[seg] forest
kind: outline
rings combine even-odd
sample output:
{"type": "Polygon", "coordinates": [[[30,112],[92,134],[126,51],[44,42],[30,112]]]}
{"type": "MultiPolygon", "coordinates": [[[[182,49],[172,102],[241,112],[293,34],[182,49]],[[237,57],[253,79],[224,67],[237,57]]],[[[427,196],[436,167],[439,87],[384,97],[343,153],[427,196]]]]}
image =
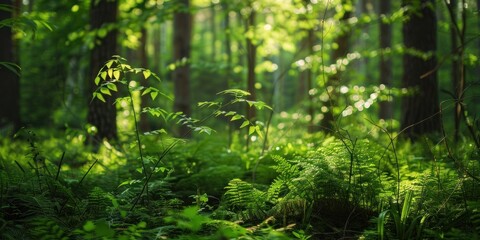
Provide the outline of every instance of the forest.
{"type": "Polygon", "coordinates": [[[0,239],[336,239],[480,239],[480,11],[480,0],[65,0],[0,0],[0,239]]]}

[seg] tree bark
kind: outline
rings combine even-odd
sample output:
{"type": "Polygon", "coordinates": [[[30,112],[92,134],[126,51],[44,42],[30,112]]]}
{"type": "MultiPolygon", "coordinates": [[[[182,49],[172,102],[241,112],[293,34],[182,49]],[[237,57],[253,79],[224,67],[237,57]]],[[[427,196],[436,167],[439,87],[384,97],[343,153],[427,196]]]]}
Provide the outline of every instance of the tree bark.
{"type": "MultiPolygon", "coordinates": [[[[388,88],[392,87],[392,80],[393,76],[392,71],[392,58],[384,53],[385,50],[391,47],[392,41],[392,28],[390,23],[384,23],[380,18],[380,40],[379,38],[381,51],[380,60],[380,84],[384,85],[388,88]]],[[[381,101],[379,105],[379,119],[392,119],[393,115],[392,103],[390,101],[390,95],[386,101],[381,101]]],[[[391,2],[382,0],[379,4],[379,10],[380,16],[389,16],[391,12],[391,2]]]]}
{"type": "MultiPolygon", "coordinates": [[[[140,46],[138,50],[138,54],[139,56],[141,67],[145,68],[150,69],[148,55],[147,51],[148,43],[148,31],[144,25],[141,28],[140,46]]],[[[147,108],[150,102],[150,98],[147,94],[141,96],[140,112],[140,116],[139,129],[143,132],[149,131],[151,129],[150,124],[148,121],[148,116],[146,113],[142,113],[142,109],[147,108]]],[[[150,81],[140,76],[141,85],[145,87],[150,87],[150,81]]],[[[142,11],[143,12],[147,10],[147,0],[143,0],[139,5],[142,11]]]]}
{"type": "MultiPolygon", "coordinates": [[[[455,92],[455,97],[459,97],[459,88],[461,76],[461,66],[459,61],[461,57],[459,53],[459,34],[455,26],[459,26],[457,21],[458,11],[458,0],[451,0],[447,7],[450,8],[451,20],[450,27],[451,49],[452,58],[451,67],[451,72],[452,86],[455,92]]],[[[454,112],[454,137],[456,143],[459,137],[460,128],[461,112],[461,103],[457,101],[455,105],[454,112]]]]}
{"type": "MultiPolygon", "coordinates": [[[[314,96],[310,92],[313,88],[313,77],[312,66],[308,66],[300,75],[301,79],[301,85],[304,84],[304,92],[301,94],[306,94],[308,102],[307,105],[307,112],[310,116],[308,131],[313,133],[314,129],[314,120],[315,116],[314,101],[314,96]]],[[[315,37],[313,28],[307,31],[307,35],[304,40],[309,56],[313,56],[314,52],[313,50],[314,44],[314,39],[315,37]]],[[[308,64],[310,63],[305,63],[308,64]]]]}
{"type": "MultiPolygon", "coordinates": [[[[8,126],[12,126],[12,133],[18,131],[21,125],[20,114],[20,80],[17,74],[4,66],[0,65],[0,87],[3,91],[0,95],[0,128],[8,126]]],[[[0,62],[11,63],[16,63],[15,58],[13,36],[11,27],[2,27],[0,30],[0,62]]],[[[0,21],[7,19],[12,18],[12,12],[8,11],[0,11],[0,21]]],[[[0,4],[4,4],[12,6],[12,1],[8,0],[0,0],[0,4]]]]}
{"type": "MultiPolygon", "coordinates": [[[[341,71],[338,69],[336,74],[333,74],[328,77],[326,87],[325,85],[325,90],[329,92],[329,99],[323,104],[329,109],[323,113],[324,116],[320,124],[320,128],[324,131],[330,132],[334,130],[334,121],[335,121],[333,113],[335,106],[336,108],[338,95],[336,88],[338,87],[341,76],[341,71]],[[330,87],[331,91],[328,91],[330,87]]],[[[345,57],[348,51],[349,45],[349,34],[347,29],[338,35],[334,42],[339,46],[332,51],[332,61],[335,62],[339,59],[345,57]]],[[[340,20],[340,24],[345,24],[352,14],[351,10],[345,10],[340,20]]],[[[348,3],[348,0],[342,0],[343,5],[348,3]]]]}
{"type": "MultiPolygon", "coordinates": [[[[150,68],[148,63],[147,46],[147,30],[144,26],[141,30],[140,47],[139,51],[139,55],[141,63],[142,68],[150,68]]],[[[141,113],[141,110],[147,107],[150,101],[150,97],[146,94],[141,96],[140,122],[139,126],[141,131],[145,132],[150,130],[150,125],[148,121],[148,115],[144,113],[141,113]]],[[[144,87],[148,87],[150,86],[150,82],[149,81],[145,79],[141,79],[142,82],[144,87]]]]}
{"type": "MultiPolygon", "coordinates": [[[[96,99],[89,104],[87,119],[88,123],[96,127],[97,129],[97,133],[87,141],[90,143],[97,146],[104,138],[111,140],[117,138],[116,111],[115,100],[115,96],[105,96],[106,104],[96,99]]],[[[117,32],[115,29],[109,31],[105,37],[96,39],[98,42],[91,51],[90,64],[90,77],[88,81],[92,93],[97,88],[93,80],[106,61],[116,54],[117,48],[117,32]]],[[[106,24],[115,23],[117,18],[117,14],[118,4],[117,0],[102,0],[98,1],[91,1],[90,10],[90,25],[92,30],[98,29],[106,24]]]]}
{"type": "MultiPolygon", "coordinates": [[[[174,25],[173,41],[174,53],[173,52],[174,60],[178,64],[175,70],[173,73],[174,91],[175,98],[174,103],[174,111],[181,112],[187,116],[191,116],[190,99],[190,86],[189,82],[190,72],[189,63],[190,59],[191,37],[192,26],[191,15],[189,12],[189,0],[180,0],[180,8],[174,15],[173,25],[174,25]],[[178,63],[183,61],[183,63],[178,63]]],[[[177,135],[180,137],[190,137],[188,126],[183,125],[179,127],[177,135]]]]}
{"type": "Polygon", "coordinates": [[[406,13],[409,19],[404,22],[403,27],[403,38],[404,44],[407,49],[412,49],[426,53],[434,54],[426,60],[412,54],[405,53],[403,57],[403,70],[402,87],[412,89],[411,94],[403,98],[401,127],[406,136],[414,140],[420,135],[440,131],[439,105],[438,92],[437,74],[434,70],[437,64],[435,53],[437,45],[436,42],[436,23],[435,6],[433,0],[403,0],[403,4],[408,9],[406,13]]]}

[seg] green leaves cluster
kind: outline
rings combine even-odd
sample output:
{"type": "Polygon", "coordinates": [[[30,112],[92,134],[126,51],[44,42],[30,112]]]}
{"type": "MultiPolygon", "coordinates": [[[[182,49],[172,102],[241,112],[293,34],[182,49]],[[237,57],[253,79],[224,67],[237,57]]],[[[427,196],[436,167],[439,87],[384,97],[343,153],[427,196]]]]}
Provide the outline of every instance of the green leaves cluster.
{"type": "Polygon", "coordinates": [[[422,232],[426,221],[428,217],[428,214],[420,214],[412,216],[413,191],[408,191],[405,196],[401,210],[400,212],[396,207],[398,206],[393,205],[391,209],[383,211],[379,215],[377,222],[377,226],[378,234],[381,240],[386,238],[385,224],[392,220],[396,231],[396,238],[401,239],[422,239],[422,232]],[[391,220],[387,217],[391,215],[391,220]]]}
{"type": "Polygon", "coordinates": [[[230,106],[236,104],[246,103],[249,108],[254,108],[258,110],[262,110],[267,109],[273,112],[273,109],[263,101],[255,101],[246,99],[251,95],[249,92],[239,89],[227,89],[216,94],[221,95],[231,100],[225,103],[219,102],[213,102],[209,101],[197,103],[199,107],[211,108],[214,107],[218,109],[213,113],[215,117],[220,117],[222,116],[230,120],[230,122],[239,121],[243,121],[239,128],[242,129],[248,127],[248,135],[256,134],[263,139],[264,135],[262,129],[262,123],[257,121],[253,123],[252,119],[248,119],[245,115],[241,114],[236,111],[229,111],[223,110],[230,106]]]}
{"type": "Polygon", "coordinates": [[[139,84],[138,85],[130,82],[138,82],[131,76],[134,75],[142,74],[143,78],[146,80],[152,77],[160,82],[160,78],[156,74],[145,68],[135,68],[127,64],[127,60],[117,55],[114,55],[111,60],[108,60],[98,73],[94,80],[95,85],[99,86],[93,94],[92,100],[97,99],[103,102],[106,102],[104,95],[112,96],[112,92],[118,92],[117,84],[121,84],[127,86],[129,92],[134,91],[140,91],[142,96],[148,93],[153,101],[160,94],[167,97],[168,96],[160,92],[157,88],[151,87],[144,87],[139,84]]]}

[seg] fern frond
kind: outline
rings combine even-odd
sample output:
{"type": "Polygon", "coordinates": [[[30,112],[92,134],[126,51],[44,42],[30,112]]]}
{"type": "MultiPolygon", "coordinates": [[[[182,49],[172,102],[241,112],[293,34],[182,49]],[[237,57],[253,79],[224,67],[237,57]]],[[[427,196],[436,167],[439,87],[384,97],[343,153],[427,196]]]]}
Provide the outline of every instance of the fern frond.
{"type": "Polygon", "coordinates": [[[106,211],[107,207],[111,204],[111,200],[107,197],[107,193],[100,188],[98,187],[94,187],[89,194],[89,195],[87,199],[87,212],[97,217],[101,217],[106,215],[106,211]]]}
{"type": "Polygon", "coordinates": [[[43,240],[54,239],[64,240],[68,239],[67,234],[66,236],[65,228],[58,223],[55,219],[43,216],[38,216],[28,220],[29,229],[29,235],[37,239],[43,240]]]}
{"type": "Polygon", "coordinates": [[[260,219],[265,217],[265,211],[267,199],[267,193],[261,191],[253,187],[253,185],[240,179],[233,179],[227,184],[229,185],[225,187],[227,190],[225,194],[225,202],[235,210],[239,211],[246,218],[256,218],[260,219]]]}

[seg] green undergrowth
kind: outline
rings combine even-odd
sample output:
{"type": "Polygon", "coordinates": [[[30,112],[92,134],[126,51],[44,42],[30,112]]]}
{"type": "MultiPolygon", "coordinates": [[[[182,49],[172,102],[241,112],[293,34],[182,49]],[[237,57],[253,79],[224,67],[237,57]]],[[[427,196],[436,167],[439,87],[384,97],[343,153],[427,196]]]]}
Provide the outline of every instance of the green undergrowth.
{"type": "Polygon", "coordinates": [[[146,175],[139,161],[140,156],[130,141],[104,142],[96,153],[84,144],[85,132],[70,130],[53,134],[42,130],[23,129],[13,139],[7,138],[0,139],[0,227],[1,239],[336,239],[343,238],[366,239],[477,239],[480,232],[479,151],[474,144],[466,139],[460,144],[446,148],[442,143],[425,138],[413,144],[409,140],[395,139],[373,127],[367,132],[347,127],[333,136],[320,133],[295,136],[295,132],[286,134],[277,128],[271,134],[272,140],[264,147],[262,141],[252,142],[247,152],[240,138],[234,138],[231,145],[219,134],[180,142],[164,156],[165,150],[176,139],[165,136],[142,136],[143,151],[146,175]]]}

